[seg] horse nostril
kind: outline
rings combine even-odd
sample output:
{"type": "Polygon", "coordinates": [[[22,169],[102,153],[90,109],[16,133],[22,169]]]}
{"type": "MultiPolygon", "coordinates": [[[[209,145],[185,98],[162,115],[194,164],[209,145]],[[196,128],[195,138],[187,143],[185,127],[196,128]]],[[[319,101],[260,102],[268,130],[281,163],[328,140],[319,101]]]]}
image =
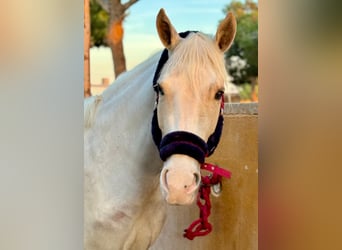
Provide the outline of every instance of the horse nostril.
{"type": "Polygon", "coordinates": [[[195,180],[196,186],[199,185],[201,179],[199,174],[198,173],[194,173],[195,180]]]}
{"type": "Polygon", "coordinates": [[[167,175],[168,171],[169,170],[165,170],[164,174],[163,175],[163,181],[166,189],[168,189],[167,175]]]}
{"type": "Polygon", "coordinates": [[[194,182],[190,185],[184,185],[184,189],[190,188],[191,186],[195,186],[195,187],[199,184],[200,180],[199,174],[195,173],[194,174],[194,182]]]}
{"type": "Polygon", "coordinates": [[[198,187],[200,183],[201,179],[200,173],[194,172],[190,175],[186,175],[181,170],[180,173],[178,171],[166,169],[164,168],[162,171],[160,178],[162,189],[164,193],[174,192],[175,190],[179,190],[176,192],[182,192],[191,193],[195,191],[198,187]]]}

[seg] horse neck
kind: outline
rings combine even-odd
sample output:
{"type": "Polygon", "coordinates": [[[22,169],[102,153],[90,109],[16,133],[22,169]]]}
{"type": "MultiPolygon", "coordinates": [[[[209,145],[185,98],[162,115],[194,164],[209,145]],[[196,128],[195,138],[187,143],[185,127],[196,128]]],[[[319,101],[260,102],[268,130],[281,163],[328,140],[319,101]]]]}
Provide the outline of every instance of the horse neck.
{"type": "Polygon", "coordinates": [[[141,63],[131,70],[120,74],[113,84],[112,84],[104,91],[102,95],[104,100],[111,101],[111,100],[120,102],[120,96],[127,94],[126,98],[130,98],[130,106],[145,100],[152,101],[154,94],[152,86],[152,81],[154,73],[156,69],[157,64],[161,54],[161,52],[159,52],[149,58],[145,61],[141,63]],[[140,89],[144,92],[139,92],[140,89]]]}
{"type": "Polygon", "coordinates": [[[158,151],[153,142],[151,132],[151,123],[155,99],[155,95],[152,86],[152,80],[160,55],[157,54],[127,73],[123,73],[102,95],[94,115],[94,119],[85,130],[84,138],[85,190],[85,217],[86,237],[96,238],[95,231],[99,232],[101,244],[114,244],[114,249],[124,243],[119,235],[137,235],[144,238],[151,238],[150,231],[158,232],[163,220],[163,201],[159,186],[159,176],[162,165],[158,151]],[[97,222],[104,226],[105,230],[93,230],[97,222]],[[102,232],[108,232],[108,238],[103,237],[102,232]],[[143,232],[135,232],[136,227],[143,232]],[[147,224],[152,226],[146,228],[147,224]]]}
{"type": "Polygon", "coordinates": [[[153,56],[130,71],[122,74],[117,79],[103,94],[103,110],[110,110],[104,115],[104,119],[109,119],[106,123],[112,125],[111,134],[118,134],[113,142],[115,147],[122,150],[122,154],[128,151],[131,153],[125,157],[132,160],[132,168],[138,168],[142,175],[151,174],[155,176],[159,173],[161,165],[158,152],[152,140],[151,131],[151,123],[155,99],[155,94],[152,87],[152,79],[160,56],[160,52],[153,56]]]}

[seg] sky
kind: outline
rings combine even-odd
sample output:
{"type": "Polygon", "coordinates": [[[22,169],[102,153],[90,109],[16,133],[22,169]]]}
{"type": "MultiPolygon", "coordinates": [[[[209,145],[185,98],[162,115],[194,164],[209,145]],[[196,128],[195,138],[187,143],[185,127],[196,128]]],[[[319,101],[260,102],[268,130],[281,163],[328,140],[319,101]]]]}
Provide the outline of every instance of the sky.
{"type": "MultiPolygon", "coordinates": [[[[159,50],[163,49],[156,30],[155,20],[160,8],[164,8],[174,27],[179,32],[190,30],[195,30],[214,35],[219,22],[225,17],[223,10],[225,6],[231,2],[231,0],[159,0],[140,0],[129,8],[128,12],[129,14],[124,22],[124,50],[126,58],[127,70],[131,69],[138,64],[142,62],[159,50]]],[[[108,48],[101,47],[90,49],[91,79],[92,84],[99,84],[104,76],[109,78],[111,83],[114,79],[113,66],[110,49],[108,48]]]]}

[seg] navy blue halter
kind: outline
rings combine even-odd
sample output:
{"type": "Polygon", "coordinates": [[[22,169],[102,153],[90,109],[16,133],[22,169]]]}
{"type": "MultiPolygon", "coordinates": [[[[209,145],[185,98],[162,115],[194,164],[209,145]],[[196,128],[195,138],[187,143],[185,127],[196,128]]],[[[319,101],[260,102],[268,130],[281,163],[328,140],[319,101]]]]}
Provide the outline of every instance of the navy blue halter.
{"type": "MultiPolygon", "coordinates": [[[[169,157],[174,154],[182,154],[187,155],[195,159],[200,163],[204,163],[204,159],[212,154],[215,150],[219,142],[222,133],[223,123],[223,116],[222,107],[215,130],[209,137],[207,143],[198,136],[192,133],[184,131],[177,131],[169,133],[162,138],[162,132],[160,128],[158,123],[157,110],[157,105],[153,112],[152,125],[152,136],[155,144],[158,147],[161,159],[164,161],[169,157]]],[[[158,63],[156,71],[153,80],[153,87],[157,95],[156,100],[157,104],[160,91],[158,81],[162,69],[164,65],[168,59],[168,50],[165,48],[158,63]]],[[[195,31],[186,31],[178,34],[184,39],[190,32],[197,32],[195,31]]]]}

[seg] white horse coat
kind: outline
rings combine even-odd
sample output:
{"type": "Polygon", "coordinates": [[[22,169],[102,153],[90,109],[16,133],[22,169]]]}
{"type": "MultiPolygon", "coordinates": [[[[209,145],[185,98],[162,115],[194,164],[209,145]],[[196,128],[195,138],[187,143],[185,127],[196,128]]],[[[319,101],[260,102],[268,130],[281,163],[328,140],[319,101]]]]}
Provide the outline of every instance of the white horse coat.
{"type": "MultiPolygon", "coordinates": [[[[92,97],[85,101],[84,156],[84,192],[85,206],[84,210],[85,230],[84,241],[86,249],[146,249],[154,242],[161,230],[166,216],[166,204],[165,199],[170,203],[187,204],[192,202],[199,184],[199,180],[195,180],[193,172],[199,173],[199,163],[187,156],[179,155],[172,156],[164,163],[160,160],[158,150],[153,142],[151,134],[151,123],[155,101],[155,94],[152,88],[152,80],[161,54],[158,53],[136,67],[131,71],[120,75],[114,83],[99,97],[92,97]],[[184,183],[178,185],[177,180],[191,183],[191,190],[183,189],[184,183]],[[178,165],[177,170],[173,171],[173,165],[178,165]],[[191,171],[184,178],[182,174],[191,171]],[[159,186],[163,187],[163,196],[159,186]],[[160,172],[166,168],[164,175],[160,172]],[[160,185],[160,178],[164,179],[160,185]],[[182,170],[183,166],[188,169],[182,170]]],[[[173,27],[162,9],[157,20],[157,24],[163,23],[162,28],[158,27],[158,31],[162,41],[172,54],[174,49],[180,42],[173,27]],[[160,34],[164,28],[171,37],[166,37],[160,34]]],[[[212,101],[203,104],[207,109],[207,119],[201,112],[201,119],[211,125],[212,118],[216,123],[219,102],[215,101],[213,96],[212,101]],[[216,110],[213,114],[209,113],[212,106],[216,110]]],[[[226,41],[222,38],[225,34],[226,24],[217,30],[216,43],[221,51],[225,51],[230,45],[234,35],[226,41]]],[[[227,15],[226,23],[234,26],[233,32],[235,35],[235,19],[227,15]]],[[[172,125],[161,117],[161,124],[169,130],[173,130],[172,125]]],[[[173,97],[165,95],[161,101],[164,105],[173,97]]],[[[173,77],[172,73],[167,72],[162,76],[168,79],[173,77]]],[[[189,131],[196,131],[195,123],[193,127],[186,125],[189,131]]],[[[208,93],[209,97],[215,94],[215,86],[211,86],[213,93],[208,93]]],[[[189,121],[180,119],[174,114],[175,120],[189,121]]],[[[211,131],[204,131],[203,141],[205,136],[211,131]]],[[[198,34],[199,38],[192,39],[202,39],[203,34],[198,34]]],[[[176,86],[176,90],[182,90],[180,86],[176,86]]],[[[206,91],[206,87],[200,91],[206,91]]],[[[176,101],[185,95],[181,95],[176,101]]]]}
{"type": "Polygon", "coordinates": [[[165,203],[162,199],[159,188],[159,176],[162,165],[157,149],[153,143],[150,132],[151,121],[155,98],[151,85],[145,83],[151,83],[155,68],[160,56],[159,53],[142,64],[138,66],[129,73],[121,75],[108,89],[103,95],[102,99],[97,108],[96,115],[91,128],[86,129],[84,137],[85,171],[85,234],[86,246],[90,249],[122,249],[147,245],[157,236],[163,223],[165,215],[165,203]],[[132,246],[130,241],[135,242],[132,246]],[[142,83],[141,79],[147,82],[142,83]]]}

